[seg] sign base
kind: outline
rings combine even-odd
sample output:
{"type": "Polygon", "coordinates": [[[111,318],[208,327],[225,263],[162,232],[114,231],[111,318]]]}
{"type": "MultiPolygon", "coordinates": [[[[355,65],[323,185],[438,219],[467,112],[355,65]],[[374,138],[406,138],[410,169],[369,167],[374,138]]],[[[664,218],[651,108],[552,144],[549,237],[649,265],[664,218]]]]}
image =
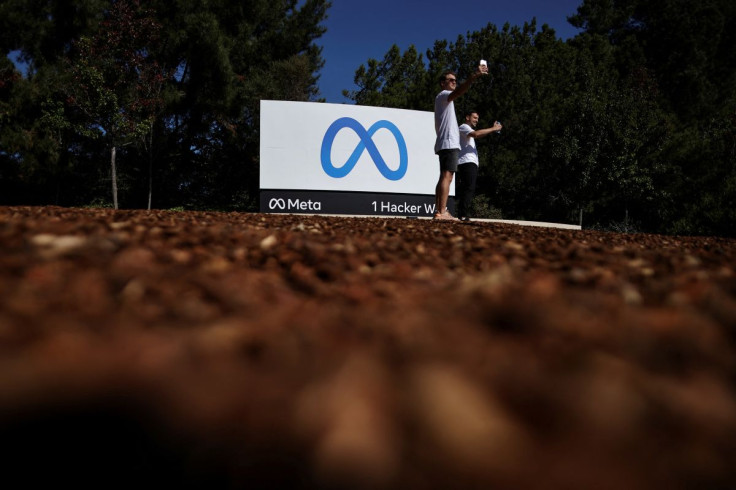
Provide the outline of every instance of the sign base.
{"type": "MultiPolygon", "coordinates": [[[[329,191],[280,190],[260,189],[260,213],[316,214],[378,216],[433,217],[435,210],[435,195],[427,195],[354,192],[329,191]]],[[[448,199],[448,209],[454,214],[454,199],[451,195],[448,199]]]]}

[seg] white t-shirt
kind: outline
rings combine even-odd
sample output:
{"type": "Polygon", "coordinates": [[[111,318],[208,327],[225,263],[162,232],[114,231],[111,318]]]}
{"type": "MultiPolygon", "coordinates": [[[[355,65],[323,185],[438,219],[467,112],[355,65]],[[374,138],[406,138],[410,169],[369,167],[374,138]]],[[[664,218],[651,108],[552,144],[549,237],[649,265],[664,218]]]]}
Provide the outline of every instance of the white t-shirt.
{"type": "Polygon", "coordinates": [[[456,116],[454,108],[454,103],[447,100],[452,91],[444,90],[437,95],[435,102],[435,127],[437,135],[434,151],[438,154],[440,150],[449,149],[460,149],[460,139],[456,116]]]}
{"type": "Polygon", "coordinates": [[[460,143],[460,155],[458,160],[458,164],[470,163],[471,162],[479,166],[479,160],[474,138],[468,135],[475,130],[469,124],[464,123],[459,127],[460,143]]]}

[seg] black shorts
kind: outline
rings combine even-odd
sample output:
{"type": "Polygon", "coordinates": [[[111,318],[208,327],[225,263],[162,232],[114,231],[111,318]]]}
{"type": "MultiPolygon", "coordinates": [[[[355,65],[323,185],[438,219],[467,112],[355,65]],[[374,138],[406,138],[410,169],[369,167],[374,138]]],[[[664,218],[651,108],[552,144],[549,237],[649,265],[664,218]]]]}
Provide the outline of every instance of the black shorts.
{"type": "Polygon", "coordinates": [[[440,150],[438,153],[440,165],[440,170],[445,171],[456,172],[458,167],[458,162],[460,151],[459,149],[446,149],[444,150],[440,150]]]}

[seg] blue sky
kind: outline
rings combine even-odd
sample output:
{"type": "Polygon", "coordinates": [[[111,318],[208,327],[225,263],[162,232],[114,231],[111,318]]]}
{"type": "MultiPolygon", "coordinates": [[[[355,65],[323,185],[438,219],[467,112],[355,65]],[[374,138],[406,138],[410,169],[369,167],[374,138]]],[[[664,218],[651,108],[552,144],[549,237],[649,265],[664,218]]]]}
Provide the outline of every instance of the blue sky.
{"type": "Polygon", "coordinates": [[[507,2],[489,1],[389,0],[333,0],[325,25],[327,32],[315,43],[323,47],[322,55],[325,61],[319,82],[320,94],[330,103],[352,103],[341,94],[343,89],[351,90],[356,88],[353,82],[355,71],[370,58],[381,60],[393,44],[397,44],[402,52],[412,44],[423,54],[434,45],[434,41],[444,39],[454,42],[458,36],[479,30],[491,22],[500,28],[506,23],[520,26],[536,16],[538,29],[545,23],[555,29],[558,37],[566,40],[579,32],[567,22],[566,17],[575,14],[583,0],[515,0],[507,2]]]}

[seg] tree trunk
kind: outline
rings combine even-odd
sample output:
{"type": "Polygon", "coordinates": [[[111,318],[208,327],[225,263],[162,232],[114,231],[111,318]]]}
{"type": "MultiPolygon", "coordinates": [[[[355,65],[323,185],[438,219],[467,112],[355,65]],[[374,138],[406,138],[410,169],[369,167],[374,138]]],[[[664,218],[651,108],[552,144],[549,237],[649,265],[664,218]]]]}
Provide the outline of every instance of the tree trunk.
{"type": "Polygon", "coordinates": [[[151,210],[152,198],[152,160],[149,156],[149,180],[148,199],[148,203],[147,210],[149,211],[151,210]]]}
{"type": "Polygon", "coordinates": [[[148,211],[152,210],[151,209],[152,201],[152,177],[153,155],[153,149],[152,144],[153,134],[153,130],[151,129],[149,134],[148,147],[148,156],[149,162],[148,175],[149,179],[148,200],[148,211]]]}
{"type": "Polygon", "coordinates": [[[118,208],[118,196],[116,168],[116,147],[117,146],[113,145],[111,151],[111,170],[113,202],[114,209],[117,210],[118,208]]]}

